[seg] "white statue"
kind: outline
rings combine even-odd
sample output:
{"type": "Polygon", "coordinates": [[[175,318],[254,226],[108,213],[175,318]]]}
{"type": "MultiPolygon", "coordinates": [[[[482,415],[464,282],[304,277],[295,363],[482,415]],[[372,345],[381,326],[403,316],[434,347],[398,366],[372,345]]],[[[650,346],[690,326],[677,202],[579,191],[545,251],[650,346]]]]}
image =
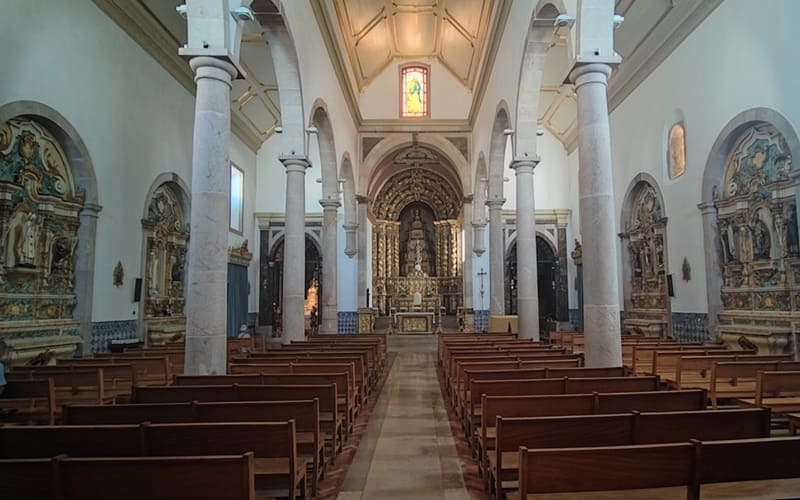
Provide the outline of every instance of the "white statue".
{"type": "Polygon", "coordinates": [[[422,258],[420,246],[419,242],[418,241],[415,247],[415,264],[414,268],[417,272],[421,270],[422,258]]]}
{"type": "Polygon", "coordinates": [[[23,216],[24,220],[24,224],[19,228],[21,229],[18,233],[19,237],[16,243],[16,252],[17,264],[31,267],[35,267],[35,257],[36,253],[39,229],[37,222],[37,214],[32,212],[23,216]]]}

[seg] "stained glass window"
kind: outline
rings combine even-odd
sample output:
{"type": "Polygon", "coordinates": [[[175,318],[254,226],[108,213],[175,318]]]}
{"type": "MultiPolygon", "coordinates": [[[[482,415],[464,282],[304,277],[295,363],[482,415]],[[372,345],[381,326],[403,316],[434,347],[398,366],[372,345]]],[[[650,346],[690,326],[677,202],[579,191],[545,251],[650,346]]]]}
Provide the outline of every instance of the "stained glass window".
{"type": "Polygon", "coordinates": [[[668,157],[669,175],[670,179],[674,179],[684,174],[686,168],[685,149],[685,130],[681,122],[671,126],[669,133],[668,152],[668,157]]]}
{"type": "Polygon", "coordinates": [[[429,113],[428,100],[428,68],[423,66],[407,66],[401,69],[401,117],[408,118],[423,117],[427,117],[429,113]]]}

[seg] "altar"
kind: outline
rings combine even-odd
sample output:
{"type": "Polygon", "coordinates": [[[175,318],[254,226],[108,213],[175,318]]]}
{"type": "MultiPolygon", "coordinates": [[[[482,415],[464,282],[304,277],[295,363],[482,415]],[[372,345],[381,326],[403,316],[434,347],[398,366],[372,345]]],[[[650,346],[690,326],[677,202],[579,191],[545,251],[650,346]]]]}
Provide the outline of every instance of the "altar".
{"type": "Polygon", "coordinates": [[[398,324],[398,333],[403,334],[432,334],[435,321],[435,314],[431,312],[420,312],[403,312],[395,314],[398,324]]]}

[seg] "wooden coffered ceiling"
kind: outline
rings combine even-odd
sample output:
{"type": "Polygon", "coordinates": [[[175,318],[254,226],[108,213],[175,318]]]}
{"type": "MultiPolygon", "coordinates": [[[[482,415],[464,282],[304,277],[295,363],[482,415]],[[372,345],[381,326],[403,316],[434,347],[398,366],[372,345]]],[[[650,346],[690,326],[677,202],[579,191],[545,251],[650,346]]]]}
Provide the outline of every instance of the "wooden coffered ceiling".
{"type": "Polygon", "coordinates": [[[496,1],[492,0],[332,0],[345,48],[360,91],[395,58],[437,57],[463,85],[472,90],[484,51],[485,43],[496,1]]]}

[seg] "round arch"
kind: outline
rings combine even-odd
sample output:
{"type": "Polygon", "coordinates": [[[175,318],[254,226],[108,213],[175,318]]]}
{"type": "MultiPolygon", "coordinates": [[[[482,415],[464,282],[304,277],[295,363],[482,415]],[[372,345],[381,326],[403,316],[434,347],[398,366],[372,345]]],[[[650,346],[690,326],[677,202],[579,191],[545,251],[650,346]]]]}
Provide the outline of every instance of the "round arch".
{"type": "Polygon", "coordinates": [[[337,159],[333,129],[329,117],[326,103],[321,98],[317,98],[312,105],[309,124],[317,129],[317,136],[321,165],[322,189],[322,197],[324,201],[338,200],[338,192],[337,159]]]}
{"type": "Polygon", "coordinates": [[[491,137],[490,149],[488,161],[488,188],[487,201],[498,200],[503,199],[503,186],[505,153],[506,149],[506,139],[505,130],[510,128],[511,121],[507,103],[502,101],[498,104],[492,128],[491,137]]]}

